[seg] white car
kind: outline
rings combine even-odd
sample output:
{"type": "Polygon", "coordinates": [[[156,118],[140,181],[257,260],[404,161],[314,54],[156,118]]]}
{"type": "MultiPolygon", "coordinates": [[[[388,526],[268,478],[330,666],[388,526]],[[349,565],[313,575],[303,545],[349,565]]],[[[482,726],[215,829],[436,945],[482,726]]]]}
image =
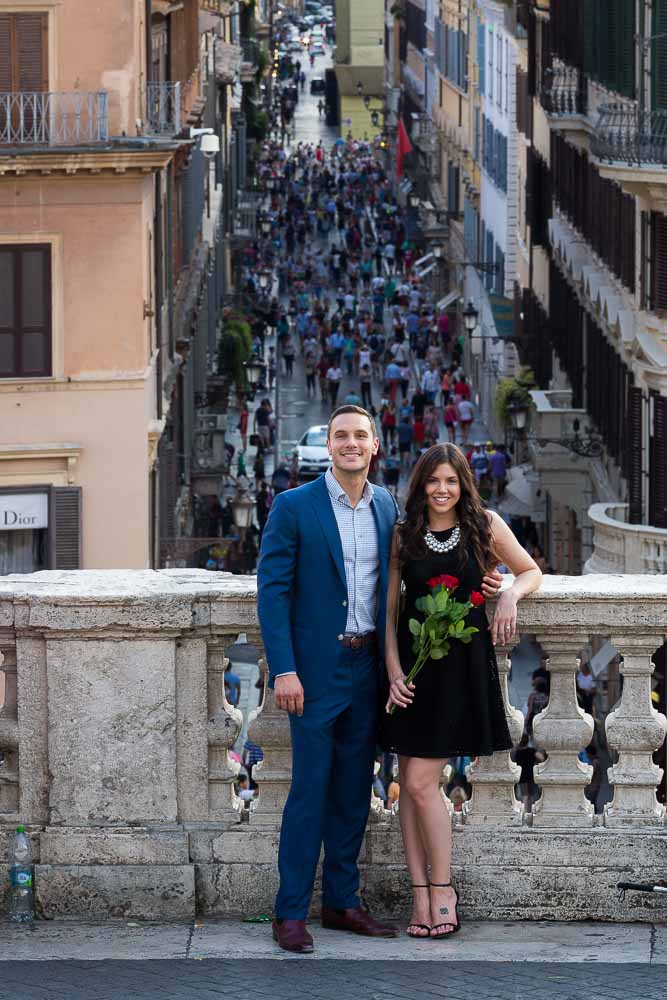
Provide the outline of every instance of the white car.
{"type": "Polygon", "coordinates": [[[299,441],[296,448],[299,480],[303,480],[315,478],[326,472],[331,463],[330,457],[326,446],[327,434],[327,425],[313,425],[307,429],[299,441]]]}
{"type": "Polygon", "coordinates": [[[324,46],[321,42],[316,41],[311,45],[310,50],[311,55],[326,55],[326,50],[324,46]]]}

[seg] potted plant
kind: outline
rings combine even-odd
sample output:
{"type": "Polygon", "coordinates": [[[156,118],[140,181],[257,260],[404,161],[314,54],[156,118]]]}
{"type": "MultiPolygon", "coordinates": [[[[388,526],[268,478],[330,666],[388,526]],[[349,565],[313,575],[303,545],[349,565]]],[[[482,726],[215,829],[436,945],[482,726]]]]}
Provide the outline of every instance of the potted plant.
{"type": "Polygon", "coordinates": [[[512,422],[512,410],[518,407],[524,407],[529,411],[533,404],[530,390],[536,388],[537,385],[533,371],[528,367],[522,366],[516,375],[499,380],[496,386],[494,400],[496,417],[504,429],[509,429],[512,422]]]}

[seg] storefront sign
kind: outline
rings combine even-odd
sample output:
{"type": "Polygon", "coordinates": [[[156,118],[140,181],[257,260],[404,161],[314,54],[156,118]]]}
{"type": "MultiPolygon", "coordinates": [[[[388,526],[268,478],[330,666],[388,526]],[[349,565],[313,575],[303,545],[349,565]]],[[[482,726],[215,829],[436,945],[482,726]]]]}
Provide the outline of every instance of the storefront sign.
{"type": "Polygon", "coordinates": [[[25,493],[0,494],[0,531],[41,529],[48,527],[48,495],[44,493],[29,494],[25,493]]]}

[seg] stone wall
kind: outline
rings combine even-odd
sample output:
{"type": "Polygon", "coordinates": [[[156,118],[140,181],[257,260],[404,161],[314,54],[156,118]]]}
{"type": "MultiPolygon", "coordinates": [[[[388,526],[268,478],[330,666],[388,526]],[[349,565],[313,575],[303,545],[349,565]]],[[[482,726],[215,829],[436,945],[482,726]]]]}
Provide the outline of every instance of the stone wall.
{"type": "MultiPolygon", "coordinates": [[[[18,821],[26,823],[35,847],[37,900],[47,917],[185,919],[197,912],[216,915],[270,912],[277,881],[276,860],[280,817],[290,782],[291,758],[288,718],[276,710],[270,691],[250,722],[250,737],[264,748],[265,760],[256,773],[261,795],[246,824],[232,786],[238,767],[227,754],[241,729],[242,716],[224,698],[224,650],[242,634],[261,649],[257,620],[255,579],[192,570],[48,573],[3,578],[0,584],[0,879],[6,875],[7,838],[18,821]]],[[[649,895],[619,904],[615,884],[620,879],[667,879],[665,811],[654,793],[662,775],[651,754],[664,740],[667,722],[650,704],[651,657],[667,632],[667,580],[663,577],[547,577],[540,592],[519,604],[519,628],[536,635],[549,657],[552,679],[550,704],[534,721],[535,736],[550,756],[537,770],[543,796],[529,816],[513,796],[518,769],[504,752],[478,761],[469,770],[474,795],[455,824],[454,873],[462,895],[464,916],[498,919],[662,919],[667,909],[649,895]],[[592,635],[608,635],[623,657],[624,695],[607,720],[607,736],[619,759],[609,771],[615,798],[598,817],[583,794],[592,770],[577,759],[592,734],[593,720],[577,706],[574,679],[577,652],[592,635]]],[[[360,860],[365,898],[376,911],[397,916],[405,912],[410,898],[397,818],[375,801],[360,860]]],[[[518,740],[524,720],[506,698],[511,648],[498,651],[510,730],[518,740]]]]}

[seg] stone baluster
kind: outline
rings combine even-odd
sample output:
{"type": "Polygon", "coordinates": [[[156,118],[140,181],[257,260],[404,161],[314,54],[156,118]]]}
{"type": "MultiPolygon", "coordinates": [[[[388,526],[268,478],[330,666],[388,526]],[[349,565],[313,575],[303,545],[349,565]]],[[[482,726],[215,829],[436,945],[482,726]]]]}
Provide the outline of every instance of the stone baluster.
{"type": "MultiPolygon", "coordinates": [[[[480,757],[467,768],[467,776],[473,787],[472,798],[463,806],[463,820],[467,826],[498,826],[521,825],[524,811],[523,803],[517,800],[514,787],[519,780],[521,768],[511,760],[509,751],[498,751],[489,756],[480,757]]],[[[496,652],[500,684],[504,702],[506,720],[513,743],[517,745],[523,732],[524,722],[523,714],[511,705],[509,700],[508,677],[511,667],[511,650],[521,641],[518,635],[510,643],[496,646],[496,652]]]]}
{"type": "Polygon", "coordinates": [[[538,638],[547,656],[551,680],[549,704],[533,720],[534,743],[548,753],[548,759],[534,767],[535,782],[542,787],[542,795],[533,807],[533,827],[591,827],[594,821],[594,805],[584,796],[584,789],[590,782],[593,771],[592,767],[580,761],[577,754],[590,743],[594,729],[593,718],[578,706],[576,691],[576,662],[579,651],[588,642],[588,635],[573,628],[567,635],[551,630],[538,638]]]}
{"type": "MultiPolygon", "coordinates": [[[[386,808],[383,799],[376,794],[373,784],[371,790],[371,803],[369,817],[370,823],[377,823],[387,821],[391,816],[391,811],[386,808]]],[[[380,762],[376,761],[374,765],[374,769],[373,774],[374,778],[378,775],[380,768],[380,762]]]]}
{"type": "Polygon", "coordinates": [[[4,654],[0,649],[0,814],[7,819],[7,815],[15,816],[19,813],[18,736],[16,665],[14,651],[6,649],[4,654]]]}
{"type": "Polygon", "coordinates": [[[614,790],[613,801],[604,806],[604,822],[607,827],[643,826],[661,824],[665,818],[665,806],[657,802],[655,790],[662,778],[663,770],[653,762],[652,755],[663,743],[667,730],[667,719],[652,706],[651,699],[651,678],[654,668],[651,658],[662,642],[663,635],[640,634],[612,637],[611,642],[624,655],[620,670],[624,679],[622,695],[619,704],[606,718],[606,732],[609,746],[620,754],[617,763],[608,769],[609,780],[614,790]]]}
{"type": "Polygon", "coordinates": [[[276,708],[273,690],[268,687],[268,668],[265,658],[259,660],[260,674],[264,683],[264,694],[260,705],[249,717],[248,738],[261,747],[265,758],[253,768],[253,776],[259,786],[259,798],[251,816],[251,823],[255,826],[279,829],[284,807],[290,787],[292,774],[292,758],[290,728],[288,714],[276,708]]]}
{"type": "Polygon", "coordinates": [[[224,674],[230,660],[224,655],[224,648],[230,639],[217,639],[208,641],[207,678],[208,718],[207,727],[208,749],[208,762],[209,818],[213,820],[230,820],[236,822],[240,820],[243,806],[234,791],[234,782],[240,770],[240,763],[232,759],[229,754],[241,731],[243,723],[243,713],[227,701],[224,686],[224,674]]]}

